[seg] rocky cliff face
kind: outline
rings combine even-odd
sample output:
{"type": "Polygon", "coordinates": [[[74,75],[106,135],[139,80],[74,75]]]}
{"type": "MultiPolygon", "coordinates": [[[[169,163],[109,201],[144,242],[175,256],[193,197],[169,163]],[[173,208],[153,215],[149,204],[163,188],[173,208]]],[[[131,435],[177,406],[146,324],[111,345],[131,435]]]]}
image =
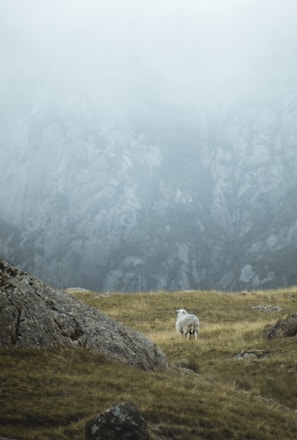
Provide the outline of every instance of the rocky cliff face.
{"type": "Polygon", "coordinates": [[[1,121],[0,206],[0,243],[1,255],[56,286],[64,287],[79,286],[100,291],[135,291],[155,289],[247,289],[285,286],[297,283],[296,259],[297,255],[296,178],[297,154],[297,99],[295,82],[291,79],[284,85],[255,89],[243,96],[233,92],[223,105],[214,100],[208,103],[201,90],[195,90],[195,97],[189,91],[175,101],[160,89],[152,102],[138,83],[139,88],[128,92],[118,104],[107,107],[107,99],[99,101],[100,95],[89,101],[60,92],[59,102],[51,95],[43,95],[39,90],[27,97],[22,88],[16,103],[1,109],[1,121]]]}
{"type": "Polygon", "coordinates": [[[166,367],[167,363],[165,356],[157,346],[144,336],[130,328],[118,323],[99,311],[86,305],[69,294],[52,288],[36,278],[20,270],[5,261],[0,260],[0,316],[1,320],[0,337],[0,345],[5,347],[14,346],[22,348],[33,347],[45,348],[53,346],[68,347],[83,347],[90,350],[99,352],[110,359],[115,359],[130,366],[147,370],[155,368],[166,367]]]}

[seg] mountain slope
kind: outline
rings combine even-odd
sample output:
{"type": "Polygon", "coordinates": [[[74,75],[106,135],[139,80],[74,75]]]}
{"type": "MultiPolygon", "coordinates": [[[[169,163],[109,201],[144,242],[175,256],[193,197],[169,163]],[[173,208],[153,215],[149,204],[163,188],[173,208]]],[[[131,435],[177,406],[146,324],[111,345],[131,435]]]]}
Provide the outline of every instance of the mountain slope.
{"type": "MultiPolygon", "coordinates": [[[[207,288],[232,289],[285,286],[297,283],[296,258],[297,246],[296,227],[297,103],[294,80],[288,78],[285,85],[255,83],[236,92],[226,83],[226,91],[232,91],[222,103],[215,99],[207,103],[207,94],[196,88],[193,97],[187,87],[181,96],[170,97],[165,86],[151,101],[147,95],[147,84],[128,92],[132,79],[137,83],[140,72],[134,70],[127,81],[123,77],[120,89],[126,93],[119,109],[116,102],[106,108],[106,102],[81,96],[74,98],[68,91],[59,90],[58,100],[56,86],[52,84],[52,93],[42,94],[38,88],[32,96],[22,92],[14,103],[9,94],[10,106],[1,108],[1,152],[0,219],[1,223],[0,242],[1,255],[57,286],[81,286],[98,291],[207,288]]],[[[33,88],[28,78],[22,78],[23,90],[33,88]]]]}

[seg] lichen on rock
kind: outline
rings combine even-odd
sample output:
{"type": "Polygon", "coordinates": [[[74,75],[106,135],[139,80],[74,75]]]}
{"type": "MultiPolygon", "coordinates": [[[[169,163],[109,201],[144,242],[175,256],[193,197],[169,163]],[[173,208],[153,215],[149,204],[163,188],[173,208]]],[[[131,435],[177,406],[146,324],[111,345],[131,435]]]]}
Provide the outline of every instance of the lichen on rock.
{"type": "Polygon", "coordinates": [[[284,337],[293,337],[297,335],[297,313],[293,313],[285,316],[281,319],[277,321],[274,325],[265,330],[265,335],[267,339],[279,338],[284,337]]]}
{"type": "Polygon", "coordinates": [[[33,347],[50,347],[54,346],[69,347],[83,347],[90,350],[100,352],[108,358],[117,360],[130,366],[146,370],[167,366],[167,360],[162,351],[150,340],[145,336],[127,326],[122,325],[100,311],[88,305],[62,290],[55,289],[40,280],[0,259],[0,346],[6,347],[15,346],[20,348],[33,347]]]}

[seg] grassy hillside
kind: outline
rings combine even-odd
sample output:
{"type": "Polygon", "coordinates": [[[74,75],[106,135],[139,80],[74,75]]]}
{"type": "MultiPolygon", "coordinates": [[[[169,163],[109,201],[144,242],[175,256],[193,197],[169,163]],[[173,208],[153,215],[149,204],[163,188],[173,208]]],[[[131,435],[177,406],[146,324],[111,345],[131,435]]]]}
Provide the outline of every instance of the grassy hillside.
{"type": "Polygon", "coordinates": [[[0,375],[1,379],[0,398],[0,436],[14,437],[19,440],[66,439],[82,440],[84,436],[84,426],[88,420],[116,403],[132,400],[139,406],[151,429],[151,439],[207,439],[211,440],[236,439],[270,440],[275,439],[295,439],[297,430],[297,382],[296,337],[267,341],[263,336],[265,327],[276,322],[283,315],[297,311],[297,288],[284,290],[234,293],[208,292],[164,292],[129,294],[98,295],[91,292],[72,292],[81,299],[105,312],[117,320],[145,334],[163,349],[171,365],[167,371],[144,372],[105,360],[101,355],[81,350],[0,349],[0,375]],[[201,332],[198,340],[183,341],[175,331],[176,309],[181,307],[199,315],[201,322],[201,332]],[[261,304],[278,305],[282,311],[267,312],[252,308],[261,304]],[[252,351],[255,356],[238,360],[235,356],[243,351],[252,351]]]}

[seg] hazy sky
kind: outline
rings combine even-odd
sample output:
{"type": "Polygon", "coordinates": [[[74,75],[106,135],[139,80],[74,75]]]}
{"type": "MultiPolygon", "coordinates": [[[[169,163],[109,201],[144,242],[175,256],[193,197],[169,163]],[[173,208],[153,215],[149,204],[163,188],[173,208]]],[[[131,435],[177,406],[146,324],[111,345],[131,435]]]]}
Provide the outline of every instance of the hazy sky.
{"type": "Polygon", "coordinates": [[[0,56],[2,60],[2,71],[7,77],[28,75],[34,78],[53,78],[62,84],[73,81],[87,82],[94,86],[97,80],[107,77],[110,85],[115,81],[149,81],[153,77],[172,85],[176,89],[176,81],[191,85],[197,83],[212,85],[216,82],[240,77],[242,81],[251,82],[256,75],[267,77],[267,81],[292,71],[296,68],[297,40],[297,0],[78,0],[0,0],[0,56]]]}
{"type": "Polygon", "coordinates": [[[228,58],[250,56],[249,51],[286,51],[292,43],[295,47],[296,28],[297,2],[293,0],[144,0],[49,0],[42,1],[33,0],[0,0],[1,38],[1,51],[8,50],[11,55],[28,56],[28,61],[44,57],[54,61],[60,61],[59,57],[65,58],[77,56],[75,65],[79,66],[79,57],[89,58],[89,62],[98,61],[97,54],[106,53],[110,58],[130,56],[149,57],[167,55],[173,57],[186,57],[202,50],[208,51],[210,56],[219,56],[228,58]]]}

